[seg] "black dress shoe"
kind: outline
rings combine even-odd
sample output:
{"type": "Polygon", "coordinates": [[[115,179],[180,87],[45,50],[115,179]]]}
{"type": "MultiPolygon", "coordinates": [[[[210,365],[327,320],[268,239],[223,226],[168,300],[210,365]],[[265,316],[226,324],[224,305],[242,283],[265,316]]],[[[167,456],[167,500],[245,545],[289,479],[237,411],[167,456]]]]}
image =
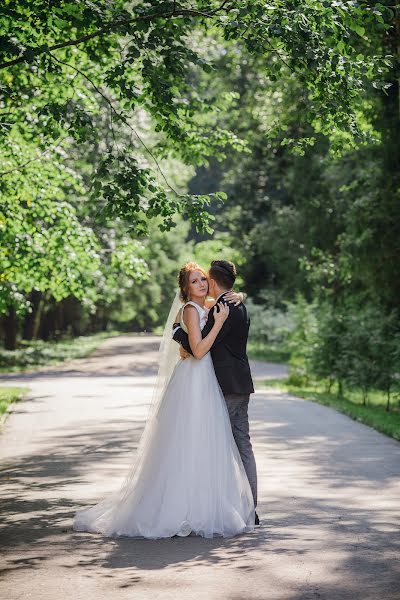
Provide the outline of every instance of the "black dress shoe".
{"type": "Polygon", "coordinates": [[[259,526],[260,524],[259,518],[257,513],[255,511],[255,526],[259,526]]]}

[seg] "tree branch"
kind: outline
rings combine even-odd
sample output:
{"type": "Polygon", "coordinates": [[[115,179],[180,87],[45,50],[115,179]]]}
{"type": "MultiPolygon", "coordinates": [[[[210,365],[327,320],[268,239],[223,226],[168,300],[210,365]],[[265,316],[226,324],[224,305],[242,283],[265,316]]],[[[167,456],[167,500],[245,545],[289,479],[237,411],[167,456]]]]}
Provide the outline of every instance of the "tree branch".
{"type": "Polygon", "coordinates": [[[224,9],[225,5],[230,1],[228,0],[224,0],[220,6],[211,13],[214,14],[215,14],[219,12],[224,9]]]}
{"type": "Polygon", "coordinates": [[[49,52],[49,55],[57,62],[72,69],[86,79],[93,88],[105,101],[110,108],[110,111],[116,115],[130,130],[136,137],[154,162],[158,170],[166,184],[174,193],[178,198],[183,194],[179,194],[167,180],[155,156],[147,146],[141,137],[128,121],[125,116],[116,109],[110,100],[94,82],[82,71],[76,67],[59,59],[49,52]]]}
{"type": "Polygon", "coordinates": [[[34,58],[42,54],[49,53],[55,50],[71,46],[75,46],[110,32],[123,22],[126,25],[131,25],[136,21],[150,20],[158,18],[168,18],[194,16],[208,18],[212,18],[215,14],[223,9],[228,0],[224,0],[218,8],[210,12],[199,11],[194,9],[177,9],[174,2],[173,11],[162,13],[158,13],[136,16],[134,19],[126,21],[117,20],[112,22],[108,25],[93,32],[72,40],[61,42],[52,46],[44,45],[35,49],[30,47],[22,56],[12,60],[0,63],[0,70],[19,64],[30,61],[34,58]]]}
{"type": "Polygon", "coordinates": [[[29,49],[34,53],[29,56],[30,57],[23,55],[17,58],[8,62],[0,63],[0,69],[8,68],[8,67],[25,62],[29,62],[33,58],[41,54],[62,48],[70,46],[74,46],[99,36],[109,31],[111,27],[105,27],[94,32],[81,37],[74,40],[70,40],[65,42],[60,43],[50,47],[46,46],[41,46],[35,50],[29,49]]]}

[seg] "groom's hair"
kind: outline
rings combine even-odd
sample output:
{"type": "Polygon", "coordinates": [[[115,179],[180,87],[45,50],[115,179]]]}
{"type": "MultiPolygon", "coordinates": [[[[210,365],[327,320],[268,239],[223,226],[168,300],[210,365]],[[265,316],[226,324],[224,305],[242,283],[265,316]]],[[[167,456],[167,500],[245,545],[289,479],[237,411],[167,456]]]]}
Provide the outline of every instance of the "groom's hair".
{"type": "Polygon", "coordinates": [[[236,277],[236,268],[233,262],[222,260],[214,260],[211,264],[209,271],[210,278],[214,280],[218,285],[220,287],[224,289],[230,289],[233,287],[236,277]]]}

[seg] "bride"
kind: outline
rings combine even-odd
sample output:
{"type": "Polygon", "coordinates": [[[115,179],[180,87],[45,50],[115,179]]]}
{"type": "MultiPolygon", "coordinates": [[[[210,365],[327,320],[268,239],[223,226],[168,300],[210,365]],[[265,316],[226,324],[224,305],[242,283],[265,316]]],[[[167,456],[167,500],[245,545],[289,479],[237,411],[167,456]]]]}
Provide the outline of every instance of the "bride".
{"type": "Polygon", "coordinates": [[[180,291],[171,308],[160,350],[159,374],[149,417],[140,441],[134,462],[120,489],[94,506],[78,511],[74,518],[73,530],[99,532],[110,537],[120,536],[141,537],[153,539],[194,534],[209,538],[216,536],[226,537],[253,530],[255,514],[252,492],[232,432],[226,404],[217,380],[209,351],[229,312],[229,308],[222,303],[213,305],[215,323],[209,334],[202,340],[201,331],[206,323],[209,305],[207,276],[203,269],[195,263],[186,263],[179,272],[180,291]],[[188,334],[194,357],[180,360],[178,346],[171,338],[172,323],[178,321],[188,334]]]}

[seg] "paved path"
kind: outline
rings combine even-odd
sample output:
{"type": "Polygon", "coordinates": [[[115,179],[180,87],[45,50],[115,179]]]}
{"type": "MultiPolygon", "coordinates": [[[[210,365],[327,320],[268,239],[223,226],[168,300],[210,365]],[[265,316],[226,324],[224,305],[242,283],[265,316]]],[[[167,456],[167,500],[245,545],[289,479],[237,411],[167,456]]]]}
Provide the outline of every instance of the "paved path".
{"type": "MultiPolygon", "coordinates": [[[[399,533],[400,497],[400,444],[326,407],[273,391],[257,391],[251,402],[251,425],[260,482],[260,514],[264,525],[252,534],[225,540],[190,537],[158,541],[107,538],[71,531],[71,520],[76,508],[98,500],[120,483],[142,429],[156,370],[157,338],[125,336],[108,340],[88,359],[71,362],[61,367],[22,376],[2,377],[2,383],[30,385],[31,391],[27,399],[15,405],[0,436],[1,532],[0,598],[6,600],[192,600],[400,600],[399,533]]],[[[267,368],[267,376],[280,375],[277,366],[267,368]]]]}

